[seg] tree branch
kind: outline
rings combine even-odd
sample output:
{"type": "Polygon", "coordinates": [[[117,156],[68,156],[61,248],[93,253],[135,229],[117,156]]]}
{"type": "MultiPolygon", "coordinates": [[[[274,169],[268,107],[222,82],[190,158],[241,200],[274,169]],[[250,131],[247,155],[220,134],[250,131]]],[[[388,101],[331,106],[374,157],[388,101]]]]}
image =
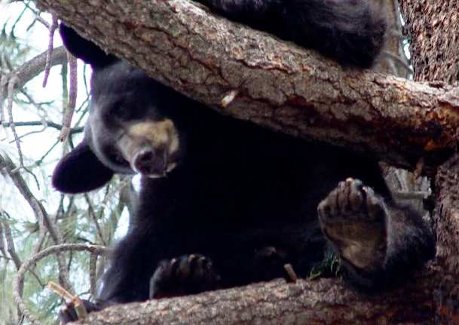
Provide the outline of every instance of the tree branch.
{"type": "Polygon", "coordinates": [[[125,58],[158,80],[189,96],[214,107],[223,113],[293,135],[341,145],[363,151],[371,151],[390,163],[413,169],[421,160],[426,166],[435,165],[457,146],[457,131],[459,127],[459,104],[452,99],[459,91],[445,87],[433,87],[375,73],[346,70],[312,52],[214,16],[187,0],[136,2],[125,3],[100,0],[85,2],[38,0],[39,5],[55,14],[106,50],[125,58]],[[227,95],[235,95],[234,99],[227,104],[227,95]]]}
{"type": "MultiPolygon", "coordinates": [[[[17,168],[7,155],[3,156],[0,153],[0,169],[4,169],[13,182],[20,193],[29,205],[33,211],[37,220],[40,229],[41,237],[46,228],[55,244],[62,244],[63,241],[62,236],[59,230],[51,220],[46,210],[43,205],[33,194],[24,178],[19,173],[17,168]]],[[[65,288],[72,288],[71,284],[70,284],[68,271],[65,265],[64,256],[58,253],[58,266],[60,282],[65,288]]],[[[41,249],[40,245],[37,245],[34,250],[35,255],[41,249]]]]}
{"type": "Polygon", "coordinates": [[[152,300],[148,302],[114,306],[98,313],[93,313],[77,324],[117,324],[121,323],[132,324],[251,324],[255,323],[264,324],[397,324],[403,323],[418,324],[434,324],[433,319],[432,292],[427,281],[414,281],[402,290],[396,290],[383,297],[372,297],[360,295],[346,288],[338,279],[322,279],[317,281],[299,281],[293,284],[286,284],[284,280],[279,280],[215,292],[209,292],[197,295],[170,299],[152,300]]]}
{"type": "MultiPolygon", "coordinates": [[[[37,126],[50,127],[58,130],[62,130],[64,126],[60,124],[50,121],[24,121],[20,122],[14,122],[14,123],[16,127],[27,126],[37,126]]],[[[84,128],[82,127],[75,127],[71,129],[70,130],[69,134],[79,133],[83,132],[84,128]]],[[[6,122],[2,124],[5,127],[9,127],[11,123],[7,122],[6,122]]]]}
{"type": "MultiPolygon", "coordinates": [[[[15,88],[19,88],[23,87],[26,83],[38,75],[45,70],[46,65],[47,61],[48,51],[45,51],[28,61],[23,65],[16,70],[6,75],[7,79],[13,78],[13,76],[17,78],[17,82],[15,84],[15,88]]],[[[49,64],[52,66],[66,63],[67,59],[67,53],[64,47],[61,46],[54,49],[49,59],[49,64]]],[[[4,94],[6,94],[6,87],[3,91],[4,94]]]]}
{"type": "Polygon", "coordinates": [[[61,255],[66,251],[88,251],[93,255],[97,254],[98,255],[106,253],[106,248],[102,246],[81,244],[58,244],[60,245],[51,246],[37,253],[23,263],[19,269],[13,284],[13,296],[22,314],[28,319],[31,324],[41,324],[34,315],[30,312],[22,298],[21,288],[23,287],[24,279],[26,272],[30,270],[37,262],[47,256],[55,253],[59,261],[61,255]]]}

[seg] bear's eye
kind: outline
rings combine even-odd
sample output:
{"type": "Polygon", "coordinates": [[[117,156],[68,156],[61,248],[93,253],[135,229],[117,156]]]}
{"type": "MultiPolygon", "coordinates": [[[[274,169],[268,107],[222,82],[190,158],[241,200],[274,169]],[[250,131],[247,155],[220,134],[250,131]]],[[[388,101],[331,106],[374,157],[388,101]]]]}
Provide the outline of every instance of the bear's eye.
{"type": "Polygon", "coordinates": [[[129,121],[137,119],[142,118],[145,113],[139,104],[132,101],[128,101],[125,99],[121,99],[114,102],[106,113],[108,118],[113,118],[119,121],[129,121]]]}
{"type": "Polygon", "coordinates": [[[128,118],[129,118],[129,107],[127,104],[123,99],[119,99],[112,103],[106,113],[108,115],[112,117],[124,120],[128,118]]]}
{"type": "Polygon", "coordinates": [[[119,152],[114,148],[110,146],[106,146],[103,151],[107,159],[113,163],[122,165],[127,164],[126,160],[123,157],[120,152],[119,152]]]}

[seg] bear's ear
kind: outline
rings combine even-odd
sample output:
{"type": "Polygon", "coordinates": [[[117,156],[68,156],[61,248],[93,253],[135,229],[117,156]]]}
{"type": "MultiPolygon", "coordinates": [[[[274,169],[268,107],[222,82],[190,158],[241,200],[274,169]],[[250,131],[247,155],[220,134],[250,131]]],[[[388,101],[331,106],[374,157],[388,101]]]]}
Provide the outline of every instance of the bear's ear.
{"type": "Polygon", "coordinates": [[[113,171],[101,163],[89,147],[85,141],[83,141],[70,152],[60,160],[54,171],[52,178],[52,185],[58,190],[65,193],[73,194],[87,192],[101,187],[111,179],[113,175],[113,171]]]}
{"type": "Polygon", "coordinates": [[[59,31],[63,42],[67,50],[74,56],[82,60],[86,63],[90,64],[94,68],[102,68],[113,63],[118,60],[114,55],[108,54],[92,42],[82,37],[72,28],[67,26],[63,22],[59,26],[59,31]]]}

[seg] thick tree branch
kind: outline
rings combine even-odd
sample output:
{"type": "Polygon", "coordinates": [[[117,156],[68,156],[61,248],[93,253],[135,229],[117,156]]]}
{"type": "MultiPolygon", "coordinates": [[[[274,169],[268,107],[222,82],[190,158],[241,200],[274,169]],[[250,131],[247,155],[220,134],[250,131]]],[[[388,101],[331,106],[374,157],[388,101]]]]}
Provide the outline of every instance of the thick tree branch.
{"type": "Polygon", "coordinates": [[[93,313],[77,324],[119,324],[121,319],[126,324],[271,324],[418,324],[434,324],[433,320],[432,291],[429,284],[435,282],[433,277],[431,282],[414,280],[403,290],[396,290],[382,298],[359,295],[345,288],[339,280],[323,279],[316,281],[299,281],[294,284],[287,284],[282,280],[273,281],[244,287],[171,299],[153,300],[148,302],[123,305],[107,309],[99,313],[93,313]]]}
{"type": "Polygon", "coordinates": [[[127,59],[147,72],[153,77],[189,96],[217,108],[224,113],[294,135],[351,147],[358,150],[375,152],[383,159],[399,166],[413,168],[420,160],[428,166],[443,158],[442,153],[452,151],[457,145],[457,131],[459,127],[459,105],[455,99],[459,90],[431,86],[373,73],[342,69],[337,65],[313,53],[212,15],[187,0],[118,2],[99,0],[84,2],[36,0],[41,7],[50,11],[107,50],[127,59]],[[229,94],[237,96],[227,104],[224,100],[229,94]]]}

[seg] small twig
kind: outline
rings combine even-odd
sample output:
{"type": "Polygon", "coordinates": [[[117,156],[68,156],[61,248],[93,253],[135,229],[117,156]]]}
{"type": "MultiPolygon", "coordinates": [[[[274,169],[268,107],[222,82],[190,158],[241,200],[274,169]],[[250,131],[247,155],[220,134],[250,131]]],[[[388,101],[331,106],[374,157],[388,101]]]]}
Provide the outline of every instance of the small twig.
{"type": "Polygon", "coordinates": [[[9,226],[5,221],[4,226],[4,233],[7,245],[7,250],[14,263],[16,267],[16,270],[20,268],[22,263],[19,256],[16,251],[13,237],[11,232],[11,228],[9,226]]]}
{"type": "Polygon", "coordinates": [[[58,27],[58,23],[57,16],[53,15],[52,16],[52,22],[49,28],[49,40],[47,52],[46,61],[44,72],[44,77],[42,87],[46,87],[47,82],[49,75],[51,67],[51,58],[54,46],[54,34],[56,30],[58,27]]]}
{"type": "MultiPolygon", "coordinates": [[[[63,126],[60,124],[50,121],[25,121],[23,122],[14,122],[15,127],[34,126],[39,126],[50,127],[58,130],[62,130],[63,126]]],[[[75,127],[70,130],[70,134],[80,133],[84,131],[84,127],[75,127]]],[[[5,122],[3,125],[6,127],[10,127],[10,122],[5,122]]]]}
{"type": "MultiPolygon", "coordinates": [[[[17,168],[14,164],[8,157],[4,157],[0,155],[0,168],[5,167],[6,172],[13,181],[16,187],[32,209],[36,217],[40,227],[40,236],[43,236],[42,232],[44,232],[46,228],[55,244],[61,244],[63,241],[62,237],[58,229],[49,218],[49,216],[41,202],[34,196],[23,177],[17,172],[17,168]]],[[[60,278],[62,282],[67,288],[71,288],[69,280],[68,272],[65,265],[63,256],[58,256],[58,262],[60,278]]]]}
{"type": "MultiPolygon", "coordinates": [[[[20,137],[18,136],[13,117],[12,109],[13,105],[13,99],[14,89],[19,79],[17,75],[13,75],[8,81],[7,94],[7,111],[9,116],[9,120],[10,128],[13,134],[14,139],[17,148],[20,168],[24,169],[27,172],[34,177],[37,185],[39,188],[39,183],[36,177],[29,169],[25,167],[24,163],[24,159],[22,151],[20,137]]],[[[12,173],[17,172],[17,170],[13,170],[12,173]]]]}
{"type": "Polygon", "coordinates": [[[8,112],[10,128],[13,134],[14,139],[17,148],[20,166],[23,167],[24,163],[23,156],[20,143],[14,122],[12,110],[13,102],[14,87],[18,80],[17,76],[13,76],[9,79],[8,83],[7,92],[7,112],[8,112]]]}
{"type": "MultiPolygon", "coordinates": [[[[42,133],[46,131],[47,127],[46,125],[42,125],[42,128],[39,130],[37,130],[31,131],[21,135],[22,136],[18,136],[17,140],[19,141],[26,137],[31,136],[29,135],[35,134],[42,133]]],[[[37,185],[39,188],[39,184],[37,181],[37,185]]],[[[17,126],[15,122],[15,127],[17,126]]],[[[15,141],[12,141],[9,143],[13,142],[15,141]]],[[[23,166],[21,167],[26,167],[24,166],[23,166]]]]}
{"type": "Polygon", "coordinates": [[[74,308],[77,315],[78,319],[82,319],[86,317],[88,313],[82,301],[77,295],[73,295],[62,287],[56,283],[52,281],[50,281],[47,286],[48,288],[65,300],[67,304],[72,304],[74,308]]]}
{"type": "Polygon", "coordinates": [[[86,193],[85,192],[84,197],[88,205],[88,213],[94,223],[96,227],[97,233],[100,240],[103,245],[107,245],[107,243],[105,242],[103,234],[94,209],[91,201],[88,194],[86,193]]]}
{"type": "Polygon", "coordinates": [[[70,128],[72,119],[76,104],[77,94],[77,59],[69,54],[68,56],[69,68],[69,90],[68,103],[65,111],[63,117],[62,125],[63,125],[59,139],[62,142],[66,140],[70,132],[70,128]]]}
{"type": "Polygon", "coordinates": [[[72,294],[61,286],[56,283],[52,281],[49,281],[47,285],[48,289],[49,289],[58,295],[67,302],[73,301],[77,296],[76,296],[72,294]]]}
{"type": "MultiPolygon", "coordinates": [[[[17,270],[18,269],[19,269],[22,263],[17,253],[15,248],[13,236],[11,232],[11,229],[6,221],[5,220],[4,225],[0,219],[0,228],[2,231],[1,240],[3,246],[3,240],[4,238],[7,243],[7,247],[8,246],[7,250],[11,258],[8,258],[8,260],[12,260],[15,265],[17,270]],[[3,230],[3,226],[4,228],[4,233],[3,230]]],[[[39,276],[34,272],[30,270],[31,273],[42,288],[43,286],[39,276]]],[[[5,256],[5,258],[7,258],[6,253],[2,247],[2,251],[5,256]]],[[[5,215],[9,215],[5,212],[4,211],[5,215]]],[[[22,288],[20,288],[21,290],[21,295],[22,293],[22,288]]]]}
{"type": "MultiPolygon", "coordinates": [[[[0,94],[4,94],[0,98],[0,107],[1,107],[5,98],[6,88],[8,86],[10,78],[16,77],[17,79],[14,85],[14,89],[21,88],[30,80],[41,73],[45,67],[48,54],[49,52],[45,51],[25,63],[14,71],[6,75],[2,76],[0,94]]],[[[64,47],[60,45],[60,47],[54,49],[52,54],[50,58],[50,64],[53,65],[65,64],[67,61],[67,53],[64,47]]]]}
{"type": "Polygon", "coordinates": [[[285,271],[286,271],[289,278],[287,281],[291,283],[293,283],[297,282],[298,278],[298,277],[291,264],[285,264],[284,267],[285,271]]]}
{"type": "Polygon", "coordinates": [[[35,264],[40,260],[52,254],[59,254],[65,251],[88,251],[92,254],[104,254],[107,250],[105,247],[96,245],[76,244],[62,244],[49,247],[48,248],[33,256],[22,264],[18,271],[13,283],[13,295],[16,302],[21,313],[29,320],[31,324],[39,325],[41,323],[28,309],[20,293],[20,288],[23,286],[25,273],[35,264]]]}
{"type": "Polygon", "coordinates": [[[420,200],[430,197],[428,196],[432,194],[427,191],[395,191],[392,195],[398,199],[407,200],[415,199],[420,200]]]}
{"type": "Polygon", "coordinates": [[[37,160],[35,161],[35,165],[38,166],[40,166],[43,162],[44,160],[50,153],[60,142],[58,139],[57,141],[55,141],[53,145],[37,160]]]}

